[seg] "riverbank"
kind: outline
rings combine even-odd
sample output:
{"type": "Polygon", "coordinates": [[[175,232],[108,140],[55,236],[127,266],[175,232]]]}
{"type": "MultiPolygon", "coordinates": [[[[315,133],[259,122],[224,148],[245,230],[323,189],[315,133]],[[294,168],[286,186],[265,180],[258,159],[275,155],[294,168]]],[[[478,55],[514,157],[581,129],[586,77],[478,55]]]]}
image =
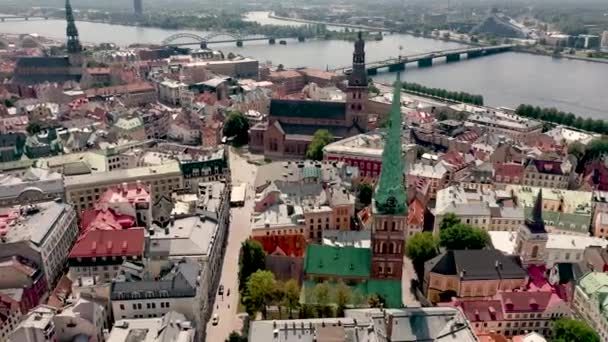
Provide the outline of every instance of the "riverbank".
{"type": "Polygon", "coordinates": [[[574,60],[589,62],[604,64],[608,64],[608,59],[593,58],[564,54],[555,55],[551,53],[531,48],[533,47],[529,47],[518,45],[516,45],[512,51],[519,52],[534,55],[543,56],[547,56],[559,59],[563,59],[574,60]]]}
{"type": "Polygon", "coordinates": [[[381,27],[375,27],[363,25],[359,25],[340,23],[326,22],[303,19],[288,17],[277,16],[270,11],[267,18],[289,22],[295,22],[305,24],[310,24],[331,26],[363,30],[368,31],[378,31],[392,33],[405,34],[417,37],[436,40],[440,41],[457,43],[465,45],[475,46],[479,46],[481,44],[475,44],[468,41],[465,41],[435,36],[427,34],[422,35],[414,32],[415,31],[397,32],[393,31],[387,28],[381,27]]]}

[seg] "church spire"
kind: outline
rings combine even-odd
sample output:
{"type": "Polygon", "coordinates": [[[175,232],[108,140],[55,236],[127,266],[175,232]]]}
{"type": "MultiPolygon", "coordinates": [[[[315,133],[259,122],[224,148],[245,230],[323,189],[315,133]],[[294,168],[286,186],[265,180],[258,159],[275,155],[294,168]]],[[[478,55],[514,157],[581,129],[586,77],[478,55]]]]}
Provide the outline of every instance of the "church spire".
{"type": "Polygon", "coordinates": [[[403,178],[404,166],[402,160],[401,137],[401,86],[400,75],[398,74],[397,79],[394,85],[392,104],[388,120],[388,130],[382,157],[382,166],[380,178],[375,195],[375,209],[380,214],[394,215],[397,214],[405,214],[407,210],[406,195],[403,183],[403,178]]]}
{"type": "Polygon", "coordinates": [[[355,42],[355,47],[353,55],[353,64],[351,74],[349,75],[348,84],[351,87],[367,87],[367,72],[365,64],[365,41],[363,40],[362,33],[359,31],[357,39],[355,42]]]}
{"type": "Polygon", "coordinates": [[[66,0],[65,7],[67,26],[66,32],[67,34],[67,46],[68,54],[78,54],[82,51],[82,47],[79,40],[78,30],[77,29],[75,23],[70,0],[66,0]]]}
{"type": "Polygon", "coordinates": [[[546,232],[545,227],[544,221],[542,215],[543,201],[542,192],[542,188],[540,188],[533,207],[530,217],[526,220],[526,224],[532,233],[539,233],[546,232]]]}

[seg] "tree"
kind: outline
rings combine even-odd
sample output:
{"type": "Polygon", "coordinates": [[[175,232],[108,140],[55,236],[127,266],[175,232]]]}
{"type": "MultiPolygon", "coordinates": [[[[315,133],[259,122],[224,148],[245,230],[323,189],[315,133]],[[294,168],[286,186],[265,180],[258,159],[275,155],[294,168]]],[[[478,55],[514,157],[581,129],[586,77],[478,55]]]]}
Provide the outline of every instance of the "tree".
{"type": "Polygon", "coordinates": [[[265,260],[266,254],[262,246],[257,240],[250,239],[243,242],[241,246],[241,251],[239,275],[239,285],[240,289],[244,289],[246,283],[251,274],[259,270],[265,269],[265,260]]]}
{"type": "Polygon", "coordinates": [[[568,145],[568,154],[570,154],[577,158],[579,162],[583,157],[585,153],[585,146],[583,145],[579,142],[575,142],[573,143],[568,145]]]}
{"type": "Polygon", "coordinates": [[[317,312],[318,317],[329,317],[333,316],[332,310],[330,305],[329,305],[331,297],[331,288],[328,282],[325,282],[316,284],[312,291],[314,296],[317,308],[317,312]]]}
{"type": "Polygon", "coordinates": [[[422,264],[428,260],[438,255],[438,242],[431,232],[421,232],[415,234],[407,241],[405,254],[410,258],[415,266],[422,264]]]}
{"type": "Polygon", "coordinates": [[[329,131],[325,129],[320,129],[315,132],[312,140],[306,152],[306,158],[314,160],[322,160],[323,156],[323,148],[327,145],[333,141],[333,137],[329,131]]]}
{"type": "Polygon", "coordinates": [[[360,203],[366,206],[370,204],[371,204],[373,192],[373,189],[371,185],[367,183],[361,183],[359,186],[358,190],[358,194],[357,196],[360,203]]]}
{"type": "Polygon", "coordinates": [[[553,342],[569,342],[573,341],[586,342],[599,342],[600,340],[599,336],[596,331],[587,325],[584,321],[572,319],[561,318],[553,324],[553,342]]]}
{"type": "Polygon", "coordinates": [[[232,60],[237,57],[236,56],[234,53],[230,52],[229,52],[227,56],[227,59],[232,60]]]}
{"type": "Polygon", "coordinates": [[[293,310],[297,309],[299,305],[300,292],[300,288],[296,280],[290,278],[284,285],[283,291],[284,291],[283,301],[283,305],[288,308],[289,314],[289,319],[293,319],[293,310]]]}
{"type": "Polygon", "coordinates": [[[247,342],[248,340],[247,336],[243,336],[237,332],[236,331],[232,331],[229,336],[225,341],[228,342],[247,342]]]}
{"type": "Polygon", "coordinates": [[[460,218],[453,213],[447,213],[443,218],[441,222],[439,227],[441,232],[445,229],[449,228],[461,223],[461,222],[460,218]]]}
{"type": "Polygon", "coordinates": [[[267,305],[272,301],[276,288],[276,281],[273,273],[265,270],[258,270],[249,277],[246,283],[245,296],[247,299],[246,303],[248,304],[252,312],[262,312],[263,319],[266,319],[267,315],[267,305]]]}
{"type": "Polygon", "coordinates": [[[482,249],[490,243],[490,238],[487,232],[481,229],[477,228],[462,223],[445,229],[440,231],[440,245],[450,250],[477,249],[482,249]]]}
{"type": "Polygon", "coordinates": [[[344,316],[344,310],[347,304],[351,303],[352,295],[352,291],[350,287],[346,285],[341,279],[335,287],[335,292],[334,296],[337,307],[337,316],[340,317],[344,316]]]}
{"type": "Polygon", "coordinates": [[[368,296],[368,301],[367,299],[368,305],[372,308],[381,308],[385,307],[386,303],[385,299],[380,295],[378,294],[373,293],[368,296]]]}
{"type": "Polygon", "coordinates": [[[248,142],[248,138],[249,124],[246,118],[242,113],[237,111],[232,111],[229,115],[225,121],[223,129],[223,134],[225,137],[232,138],[235,146],[242,146],[248,142]]]}
{"type": "Polygon", "coordinates": [[[280,72],[280,71],[284,71],[285,69],[283,64],[280,64],[278,65],[276,70],[280,72]]]}
{"type": "Polygon", "coordinates": [[[41,130],[41,125],[37,122],[31,122],[27,125],[26,130],[30,135],[33,135],[39,133],[41,130]]]}
{"type": "Polygon", "coordinates": [[[4,100],[4,103],[5,107],[9,108],[14,107],[15,104],[14,101],[15,100],[9,99],[8,98],[4,100]]]}

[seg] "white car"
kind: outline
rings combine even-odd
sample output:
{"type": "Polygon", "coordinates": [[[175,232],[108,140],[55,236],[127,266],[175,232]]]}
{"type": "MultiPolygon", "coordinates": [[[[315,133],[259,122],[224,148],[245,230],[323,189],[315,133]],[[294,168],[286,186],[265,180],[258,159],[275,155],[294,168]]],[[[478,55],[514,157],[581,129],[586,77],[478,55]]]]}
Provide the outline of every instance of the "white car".
{"type": "Polygon", "coordinates": [[[218,325],[219,321],[219,317],[218,314],[214,314],[212,318],[212,325],[214,326],[218,325]]]}

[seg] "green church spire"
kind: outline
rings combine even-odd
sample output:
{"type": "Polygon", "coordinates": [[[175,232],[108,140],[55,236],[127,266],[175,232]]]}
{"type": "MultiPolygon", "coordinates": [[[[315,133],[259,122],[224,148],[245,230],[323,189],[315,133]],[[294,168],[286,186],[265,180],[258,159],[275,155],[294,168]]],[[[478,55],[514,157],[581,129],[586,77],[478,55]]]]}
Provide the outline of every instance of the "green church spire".
{"type": "Polygon", "coordinates": [[[403,183],[403,178],[404,166],[402,160],[401,137],[401,86],[400,75],[398,74],[397,79],[394,85],[392,104],[388,120],[388,131],[382,157],[382,165],[380,179],[376,191],[374,200],[375,206],[375,211],[379,214],[394,215],[405,214],[407,210],[406,195],[403,183]]]}
{"type": "Polygon", "coordinates": [[[76,54],[82,52],[82,47],[79,40],[79,36],[78,31],[76,27],[71,5],[70,0],[66,0],[65,6],[67,26],[66,32],[67,36],[67,49],[69,54],[76,54]]]}

